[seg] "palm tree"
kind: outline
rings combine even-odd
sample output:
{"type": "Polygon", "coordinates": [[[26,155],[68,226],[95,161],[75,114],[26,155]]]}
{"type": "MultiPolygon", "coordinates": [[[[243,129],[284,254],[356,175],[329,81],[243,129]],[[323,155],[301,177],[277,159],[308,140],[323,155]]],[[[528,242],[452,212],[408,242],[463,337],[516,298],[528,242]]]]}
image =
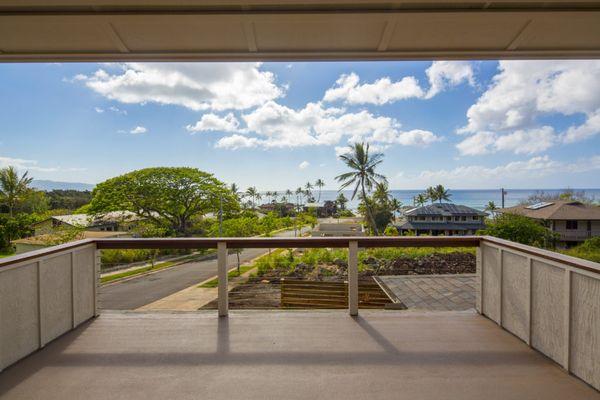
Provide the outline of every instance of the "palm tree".
{"type": "Polygon", "coordinates": [[[307,199],[310,200],[312,197],[312,193],[313,185],[309,182],[307,182],[305,186],[305,191],[307,199]]]}
{"type": "Polygon", "coordinates": [[[230,186],[230,190],[231,190],[235,197],[238,201],[240,200],[241,194],[239,190],[239,187],[234,183],[233,182],[230,186]]]}
{"type": "Polygon", "coordinates": [[[343,193],[339,193],[339,194],[336,199],[336,201],[339,205],[341,210],[345,210],[345,205],[348,201],[348,200],[344,195],[343,193]]]}
{"type": "Polygon", "coordinates": [[[401,211],[402,207],[402,204],[397,198],[393,197],[390,202],[390,207],[395,219],[396,219],[396,213],[401,211]]]}
{"type": "Polygon", "coordinates": [[[297,209],[299,213],[301,209],[300,206],[302,202],[302,197],[304,194],[304,192],[302,188],[300,187],[298,187],[295,192],[296,196],[297,204],[297,209]]]}
{"type": "Polygon", "coordinates": [[[496,210],[499,208],[495,205],[494,201],[489,201],[485,208],[486,211],[490,211],[490,214],[491,212],[493,218],[495,219],[496,214],[496,210]]]}
{"type": "Polygon", "coordinates": [[[322,188],[326,185],[325,184],[323,180],[319,178],[315,183],[315,186],[318,187],[319,191],[318,192],[318,197],[317,201],[319,204],[320,200],[322,188]]]}
{"type": "Polygon", "coordinates": [[[256,199],[260,196],[256,188],[257,187],[249,187],[246,191],[246,196],[248,196],[251,200],[252,208],[254,209],[256,206],[256,199]]]}
{"type": "Polygon", "coordinates": [[[277,191],[273,191],[272,194],[273,198],[271,202],[277,202],[278,193],[277,191]]]}
{"type": "Polygon", "coordinates": [[[437,193],[434,188],[434,187],[431,187],[431,186],[426,189],[425,194],[426,198],[431,201],[432,205],[437,199],[438,201],[437,193]]]}
{"type": "Polygon", "coordinates": [[[442,200],[449,201],[451,196],[448,189],[446,189],[443,185],[439,184],[433,188],[434,191],[436,195],[437,201],[438,199],[441,204],[442,200]]]}
{"type": "Polygon", "coordinates": [[[270,203],[273,201],[271,200],[273,195],[271,191],[266,191],[265,194],[266,197],[268,202],[270,203]]]}
{"type": "Polygon", "coordinates": [[[292,198],[293,194],[293,192],[289,189],[288,188],[285,192],[286,199],[285,201],[285,202],[289,201],[287,199],[292,198]]]}
{"type": "Polygon", "coordinates": [[[426,194],[421,193],[421,194],[416,195],[413,199],[414,206],[415,205],[417,205],[421,207],[426,203],[428,198],[427,198],[426,194]]]}
{"type": "Polygon", "coordinates": [[[20,178],[14,167],[10,166],[0,170],[0,202],[4,203],[8,208],[10,217],[12,217],[15,209],[19,202],[27,193],[30,190],[29,185],[33,179],[28,177],[28,172],[25,172],[20,178]]]}
{"type": "Polygon", "coordinates": [[[355,185],[351,199],[354,199],[360,188],[361,196],[365,203],[366,212],[374,231],[375,235],[379,235],[373,216],[372,208],[367,196],[367,190],[371,191],[373,187],[381,181],[385,182],[386,178],[382,175],[375,172],[375,168],[383,161],[383,154],[379,153],[369,154],[369,144],[359,143],[355,143],[351,152],[340,156],[340,158],[352,171],[336,176],[336,180],[341,183],[340,191],[351,185],[355,185]]]}

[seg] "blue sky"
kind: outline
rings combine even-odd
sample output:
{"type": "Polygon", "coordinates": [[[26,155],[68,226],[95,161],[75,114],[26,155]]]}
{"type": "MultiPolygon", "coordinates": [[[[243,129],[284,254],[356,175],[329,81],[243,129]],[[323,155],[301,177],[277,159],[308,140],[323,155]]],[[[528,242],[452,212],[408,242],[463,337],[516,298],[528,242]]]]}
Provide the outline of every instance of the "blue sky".
{"type": "Polygon", "coordinates": [[[366,141],[386,156],[381,169],[394,189],[419,189],[439,182],[454,189],[511,187],[516,188],[600,188],[600,61],[533,61],[515,62],[475,61],[471,62],[372,62],[225,64],[165,64],[161,63],[101,64],[0,64],[0,166],[14,165],[40,179],[94,183],[131,170],[153,166],[191,166],[214,173],[219,179],[245,187],[253,185],[263,190],[294,188],[322,177],[328,189],[338,189],[333,177],[345,170],[338,157],[351,142],[366,141]]]}

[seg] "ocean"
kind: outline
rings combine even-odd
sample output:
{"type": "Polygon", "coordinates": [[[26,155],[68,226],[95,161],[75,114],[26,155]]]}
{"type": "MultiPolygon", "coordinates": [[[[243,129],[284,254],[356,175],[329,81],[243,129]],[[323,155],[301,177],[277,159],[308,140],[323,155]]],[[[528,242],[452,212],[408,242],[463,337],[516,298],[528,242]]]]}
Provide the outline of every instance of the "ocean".
{"type": "MultiPolygon", "coordinates": [[[[450,202],[465,205],[476,209],[483,210],[489,201],[494,201],[497,207],[501,207],[501,189],[494,189],[492,190],[450,190],[450,202]]],[[[564,191],[564,189],[505,189],[506,193],[505,198],[505,207],[510,207],[518,204],[537,192],[542,191],[549,194],[558,194],[564,191]]],[[[403,205],[413,205],[413,197],[424,191],[416,190],[390,190],[391,195],[401,201],[403,205]]],[[[584,192],[586,196],[600,202],[600,189],[571,189],[577,192],[584,192]]],[[[340,192],[333,190],[323,190],[321,193],[321,202],[328,200],[335,200],[340,192]]],[[[343,194],[350,200],[346,207],[355,211],[358,205],[358,198],[351,200],[352,191],[344,189],[343,194]]],[[[318,190],[313,190],[314,196],[316,199],[318,195],[318,190]]],[[[294,195],[290,201],[295,202],[295,196],[294,195]]],[[[281,195],[281,191],[277,192],[281,195]]]]}

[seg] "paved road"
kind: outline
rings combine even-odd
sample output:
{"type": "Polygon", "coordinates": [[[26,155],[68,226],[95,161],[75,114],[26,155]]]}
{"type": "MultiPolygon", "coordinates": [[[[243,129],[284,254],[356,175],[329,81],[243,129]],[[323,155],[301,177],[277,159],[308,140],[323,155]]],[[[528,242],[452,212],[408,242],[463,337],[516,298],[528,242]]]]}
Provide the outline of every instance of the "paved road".
{"type": "MultiPolygon", "coordinates": [[[[155,301],[207,279],[217,274],[217,263],[216,259],[186,263],[151,274],[101,287],[99,291],[99,305],[101,309],[126,310],[132,310],[155,301]]],[[[264,249],[244,249],[240,255],[241,262],[246,262],[268,251],[264,249]]],[[[228,260],[228,268],[236,265],[237,259],[235,254],[230,254],[228,260]]],[[[294,231],[284,231],[274,236],[294,236],[294,231]]]]}

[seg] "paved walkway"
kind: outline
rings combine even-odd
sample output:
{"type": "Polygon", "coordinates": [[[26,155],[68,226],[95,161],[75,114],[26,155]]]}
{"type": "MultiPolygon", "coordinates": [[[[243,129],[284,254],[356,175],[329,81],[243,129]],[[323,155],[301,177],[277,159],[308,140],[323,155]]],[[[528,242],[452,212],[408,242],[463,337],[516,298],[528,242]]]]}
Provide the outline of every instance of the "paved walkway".
{"type": "Polygon", "coordinates": [[[463,274],[459,275],[413,275],[391,276],[381,276],[377,278],[385,284],[394,295],[410,310],[433,311],[461,311],[475,308],[476,287],[477,283],[475,274],[463,274]]]}

